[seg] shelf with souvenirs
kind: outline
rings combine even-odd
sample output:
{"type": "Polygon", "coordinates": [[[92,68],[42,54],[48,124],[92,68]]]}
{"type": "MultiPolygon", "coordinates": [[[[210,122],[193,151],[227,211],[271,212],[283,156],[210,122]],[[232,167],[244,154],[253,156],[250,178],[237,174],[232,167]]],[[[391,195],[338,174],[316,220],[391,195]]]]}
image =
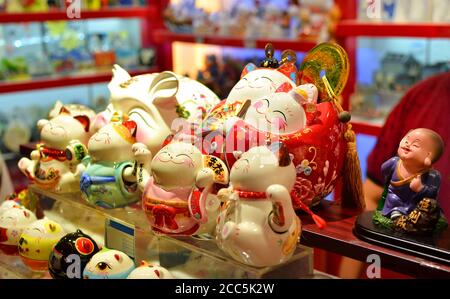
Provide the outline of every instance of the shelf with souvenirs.
{"type": "MultiPolygon", "coordinates": [[[[345,165],[356,163],[356,153],[348,151],[354,139],[344,140],[344,131],[352,135],[348,114],[340,106],[336,98],[343,88],[348,74],[345,51],[336,44],[324,43],[309,52],[301,62],[302,78],[297,70],[295,51],[284,51],[279,61],[271,44],[267,45],[261,69],[250,63],[244,69],[242,78],[231,91],[226,101],[221,102],[208,88],[197,81],[168,72],[132,77],[120,66],[115,65],[110,85],[110,106],[98,115],[79,105],[56,105],[49,114],[49,118],[38,121],[41,142],[28,158],[24,157],[18,163],[20,170],[40,188],[30,187],[29,191],[43,199],[50,198],[58,204],[71,204],[67,212],[77,216],[76,208],[81,207],[86,212],[107,213],[131,222],[137,230],[144,227],[158,234],[169,235],[167,239],[201,253],[193,263],[196,270],[204,257],[209,257],[233,267],[239,266],[238,272],[226,270],[240,277],[299,276],[304,269],[311,276],[311,250],[298,245],[302,223],[295,211],[305,210],[320,228],[327,224],[309,209],[331,192],[339,177],[349,182],[345,204],[359,206],[363,199],[356,184],[361,184],[357,165],[353,171],[343,171],[345,165]],[[277,112],[285,117],[266,114],[267,122],[281,124],[273,128],[260,127],[255,123],[262,108],[261,93],[273,85],[278,86],[273,105],[282,104],[271,109],[289,109],[277,112]],[[227,149],[222,138],[247,137],[254,133],[264,136],[242,144],[243,148],[227,149]],[[241,102],[243,92],[257,103],[241,102]],[[249,88],[245,82],[262,84],[261,89],[249,88]],[[320,60],[320,67],[311,63],[317,56],[329,58],[320,60]],[[150,103],[147,99],[149,94],[155,99],[150,103]],[[292,270],[286,271],[281,268],[292,266],[292,270]],[[269,79],[259,82],[260,76],[269,79]],[[336,71],[336,64],[344,67],[336,71]]],[[[17,240],[21,260],[44,270],[44,260],[35,261],[35,249],[28,228],[24,228],[20,239],[18,228],[41,226],[61,234],[63,228],[48,220],[30,224],[32,212],[14,205],[6,209],[2,222],[4,249],[14,249],[17,240]]],[[[107,252],[91,259],[99,263],[109,256],[107,252]]],[[[226,275],[201,271],[205,277],[219,277],[226,275]]],[[[124,261],[126,257],[114,251],[113,258],[124,261]]],[[[93,244],[82,244],[82,250],[93,249],[93,244]]],[[[204,261],[211,271],[211,262],[204,261]]],[[[88,220],[78,219],[86,224],[88,220]]]]}
{"type": "MultiPolygon", "coordinates": [[[[436,54],[432,48],[448,47],[447,42],[450,35],[446,14],[441,13],[448,3],[440,0],[426,2],[416,1],[412,7],[404,1],[375,1],[371,3],[356,1],[317,1],[312,4],[308,1],[244,1],[225,3],[221,1],[205,4],[192,1],[169,1],[164,15],[165,29],[155,30],[153,34],[157,43],[185,42],[190,43],[251,48],[262,48],[266,39],[270,39],[277,48],[288,48],[298,51],[308,51],[318,42],[326,40],[338,40],[349,53],[351,65],[358,69],[350,71],[349,83],[343,94],[343,108],[352,111],[354,128],[357,132],[377,136],[386,115],[408,87],[417,81],[432,75],[448,71],[448,57],[442,57],[443,53],[436,54]],[[366,54],[368,39],[379,37],[391,37],[393,46],[387,46],[376,53],[371,53],[378,59],[379,71],[370,78],[371,85],[360,79],[360,74],[369,73],[362,68],[365,63],[374,61],[373,57],[362,60],[361,56],[366,54]],[[420,75],[414,78],[399,70],[394,71],[383,69],[383,61],[395,59],[411,59],[419,60],[420,75]],[[301,35],[303,31],[309,32],[309,23],[301,18],[303,10],[313,11],[312,24],[319,24],[316,29],[324,34],[301,35]],[[241,16],[253,16],[255,21],[245,25],[246,31],[233,32],[233,28],[237,27],[241,16]],[[400,76],[401,89],[396,87],[382,88],[380,84],[391,84],[391,76],[400,76]],[[432,49],[423,58],[411,53],[417,52],[418,43],[427,49],[432,49]],[[262,24],[270,23],[286,30],[264,30],[262,24]],[[406,36],[416,38],[409,41],[409,45],[400,45],[406,36]],[[299,39],[292,38],[292,32],[295,28],[299,29],[299,39]],[[328,23],[320,22],[321,18],[329,19],[328,23]],[[283,27],[283,19],[291,25],[283,27]],[[193,21],[193,16],[198,16],[200,21],[193,21]],[[322,15],[324,11],[328,13],[326,17],[322,15]],[[423,40],[418,38],[428,38],[433,40],[423,40]]],[[[172,67],[172,61],[164,64],[172,67]]]]}

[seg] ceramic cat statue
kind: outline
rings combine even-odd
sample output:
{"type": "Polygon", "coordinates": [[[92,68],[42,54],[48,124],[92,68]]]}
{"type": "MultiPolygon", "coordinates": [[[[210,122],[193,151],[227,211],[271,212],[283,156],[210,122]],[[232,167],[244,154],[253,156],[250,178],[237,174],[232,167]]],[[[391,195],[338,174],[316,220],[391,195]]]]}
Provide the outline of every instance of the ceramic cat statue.
{"type": "Polygon", "coordinates": [[[157,265],[153,265],[145,261],[142,261],[140,266],[135,269],[131,272],[127,278],[128,279],[172,279],[174,278],[170,272],[166,269],[162,267],[157,265]]]}
{"type": "Polygon", "coordinates": [[[110,123],[103,127],[89,139],[88,146],[89,155],[84,158],[78,166],[77,172],[81,174],[80,187],[84,199],[90,203],[105,208],[115,208],[122,207],[135,202],[139,200],[141,195],[138,189],[136,180],[135,157],[132,147],[136,140],[135,136],[137,127],[135,122],[130,120],[122,121],[118,120],[110,123]]]}
{"type": "MultiPolygon", "coordinates": [[[[150,172],[146,171],[145,167],[140,167],[138,171],[138,181],[143,194],[143,207],[153,231],[164,234],[177,235],[192,235],[213,234],[215,227],[215,218],[218,214],[220,203],[216,196],[212,194],[213,183],[228,184],[228,171],[225,164],[218,158],[203,154],[199,149],[190,143],[177,141],[172,141],[161,149],[152,159],[150,172]]],[[[134,149],[139,161],[147,161],[151,158],[151,154],[143,144],[135,144],[134,149]]],[[[144,162],[139,165],[148,165],[148,162],[144,162]]]]}
{"type": "Polygon", "coordinates": [[[66,233],[60,224],[51,220],[46,218],[35,221],[26,227],[20,237],[18,247],[20,256],[25,265],[34,271],[46,271],[48,268],[48,259],[54,246],[66,233]]]}
{"type": "MultiPolygon", "coordinates": [[[[37,219],[34,213],[18,205],[14,205],[8,209],[5,209],[0,215],[0,251],[8,255],[17,254],[18,250],[18,245],[20,236],[26,227],[37,219]]],[[[6,202],[12,202],[11,200],[6,202]]]]}
{"type": "Polygon", "coordinates": [[[438,224],[447,226],[447,221],[443,215],[438,200],[438,194],[441,181],[440,173],[431,166],[440,159],[444,149],[443,139],[434,131],[424,128],[419,128],[409,131],[401,141],[397,152],[398,156],[391,158],[382,165],[381,170],[385,180],[385,191],[380,202],[379,209],[374,213],[373,223],[406,233],[417,234],[432,234],[438,224]]]}
{"type": "Polygon", "coordinates": [[[117,250],[112,250],[105,248],[93,256],[86,266],[83,272],[83,279],[126,279],[131,272],[135,269],[135,265],[132,259],[122,252],[117,250]]]}
{"type": "Polygon", "coordinates": [[[265,146],[254,147],[242,155],[233,166],[230,173],[230,188],[220,190],[219,195],[225,200],[225,204],[219,216],[218,221],[216,237],[220,248],[236,260],[249,265],[258,267],[273,266],[288,260],[292,255],[296,247],[301,231],[301,222],[294,212],[290,194],[296,179],[296,171],[286,147],[281,143],[273,143],[269,147],[265,146]]]}
{"type": "Polygon", "coordinates": [[[137,141],[146,145],[153,154],[161,149],[164,139],[173,132],[173,122],[177,119],[183,119],[189,122],[198,123],[212,107],[219,103],[219,99],[212,91],[202,84],[194,80],[169,72],[149,74],[132,77],[123,69],[116,64],[113,69],[113,77],[108,86],[111,94],[110,104],[104,112],[99,113],[95,121],[95,128],[99,128],[109,121],[114,113],[126,115],[132,120],[136,122],[138,127],[136,137],[137,141]]]}
{"type": "Polygon", "coordinates": [[[235,152],[246,152],[256,146],[262,146],[268,143],[281,142],[287,147],[292,155],[297,177],[292,195],[294,208],[303,210],[312,216],[321,228],[326,224],[312,213],[309,207],[313,206],[333,191],[336,183],[341,178],[345,179],[342,204],[351,207],[360,207],[364,205],[362,193],[361,174],[355,146],[355,135],[348,123],[350,116],[339,104],[338,97],[345,85],[348,77],[348,57],[342,47],[333,43],[322,43],[313,48],[304,58],[299,71],[295,66],[296,58],[295,52],[289,50],[283,51],[280,62],[275,58],[273,46],[266,46],[266,58],[259,67],[249,64],[243,70],[241,80],[234,86],[227,99],[212,109],[205,119],[201,132],[204,152],[216,156],[225,162],[230,170],[236,161],[235,152]]]}
{"type": "Polygon", "coordinates": [[[100,251],[100,248],[95,241],[95,240],[88,235],[84,234],[80,229],[76,231],[68,234],[61,238],[51,251],[48,261],[49,274],[55,279],[82,279],[83,272],[87,264],[94,255],[100,251]],[[75,262],[79,260],[79,264],[75,262]]]}
{"type": "Polygon", "coordinates": [[[59,115],[49,120],[39,120],[37,125],[40,131],[41,143],[37,144],[37,149],[32,152],[30,158],[23,158],[19,161],[18,165],[21,171],[34,183],[41,187],[55,192],[64,193],[79,192],[79,178],[76,174],[76,168],[87,152],[86,145],[90,136],[89,128],[90,126],[90,121],[88,117],[83,115],[72,116],[68,110],[63,107],[59,115]]]}

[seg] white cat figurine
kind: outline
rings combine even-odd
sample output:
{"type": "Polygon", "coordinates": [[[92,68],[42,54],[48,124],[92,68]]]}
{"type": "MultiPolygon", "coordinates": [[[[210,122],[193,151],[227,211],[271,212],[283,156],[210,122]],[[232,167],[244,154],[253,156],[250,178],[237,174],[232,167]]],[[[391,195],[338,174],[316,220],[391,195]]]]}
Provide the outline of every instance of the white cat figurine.
{"type": "Polygon", "coordinates": [[[145,261],[142,261],[140,266],[135,269],[131,272],[127,278],[128,279],[172,279],[174,278],[170,272],[166,269],[162,267],[157,265],[153,265],[145,261]]]}
{"type": "Polygon", "coordinates": [[[14,206],[4,210],[0,216],[0,250],[7,254],[12,254],[17,252],[20,236],[26,227],[37,219],[34,213],[18,205],[14,205],[14,206]]]}
{"type": "Polygon", "coordinates": [[[18,165],[20,169],[28,178],[39,186],[43,188],[62,193],[69,193],[79,191],[79,179],[76,174],[76,167],[86,154],[86,145],[89,139],[90,135],[89,129],[90,125],[90,121],[88,117],[83,115],[72,116],[68,110],[62,107],[59,115],[54,117],[50,120],[39,120],[37,125],[40,131],[41,138],[41,142],[31,154],[31,160],[27,158],[23,158],[19,161],[18,165]]]}
{"type": "Polygon", "coordinates": [[[77,171],[81,173],[80,186],[82,193],[82,197],[90,203],[106,208],[115,208],[124,206],[140,200],[140,194],[136,183],[135,166],[135,159],[132,147],[135,142],[136,122],[127,120],[123,122],[118,120],[108,124],[102,128],[89,139],[88,146],[89,155],[85,157],[79,165],[77,171]]]}
{"type": "Polygon", "coordinates": [[[242,155],[233,166],[230,173],[230,188],[219,190],[219,196],[227,201],[226,202],[218,219],[216,237],[220,248],[236,260],[246,264],[258,267],[273,266],[288,260],[292,255],[296,247],[301,231],[301,223],[294,211],[291,200],[290,192],[295,182],[296,172],[286,147],[281,143],[273,143],[270,147],[264,146],[254,147],[242,155]]]}

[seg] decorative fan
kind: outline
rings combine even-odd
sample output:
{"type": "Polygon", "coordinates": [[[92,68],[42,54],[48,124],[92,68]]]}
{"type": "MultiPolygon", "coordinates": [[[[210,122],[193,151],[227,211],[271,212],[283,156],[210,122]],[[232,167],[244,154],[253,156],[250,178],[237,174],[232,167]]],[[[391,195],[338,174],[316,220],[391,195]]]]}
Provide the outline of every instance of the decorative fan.
{"type": "Polygon", "coordinates": [[[321,43],[309,51],[306,55],[300,67],[300,76],[301,84],[312,83],[318,88],[320,101],[327,101],[331,100],[323,81],[322,78],[325,75],[335,95],[339,96],[344,88],[348,78],[349,72],[349,66],[348,57],[344,49],[336,43],[321,43]]]}

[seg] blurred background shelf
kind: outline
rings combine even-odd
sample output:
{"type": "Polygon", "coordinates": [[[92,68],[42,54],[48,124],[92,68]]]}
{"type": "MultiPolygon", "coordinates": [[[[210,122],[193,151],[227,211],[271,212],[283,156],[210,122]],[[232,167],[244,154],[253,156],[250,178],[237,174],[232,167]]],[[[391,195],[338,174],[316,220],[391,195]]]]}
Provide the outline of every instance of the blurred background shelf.
{"type": "Polygon", "coordinates": [[[413,37],[436,38],[450,38],[450,24],[420,23],[394,23],[382,22],[378,23],[370,22],[362,22],[355,20],[343,20],[338,24],[336,34],[337,36],[342,37],[364,36],[369,37],[413,37]]]}
{"type": "MultiPolygon", "coordinates": [[[[113,73],[109,70],[102,71],[89,71],[63,75],[57,75],[20,81],[0,82],[0,93],[12,92],[30,90],[50,88],[69,86],[107,82],[111,79],[113,73]]],[[[158,72],[158,68],[154,67],[152,68],[143,68],[129,71],[132,76],[149,73],[158,72]]]]}
{"type": "Polygon", "coordinates": [[[72,21],[89,19],[110,18],[154,18],[158,12],[155,6],[150,6],[146,7],[135,7],[105,8],[98,10],[82,10],[81,13],[80,19],[68,17],[66,11],[54,11],[30,13],[10,13],[0,12],[0,23],[29,22],[51,21],[58,20],[72,21]]]}
{"type": "Polygon", "coordinates": [[[152,33],[154,38],[157,43],[170,42],[180,42],[197,43],[214,45],[232,47],[254,48],[263,49],[268,42],[272,43],[276,49],[291,49],[295,51],[299,51],[306,52],[313,48],[318,43],[311,41],[294,40],[284,39],[248,39],[223,36],[202,35],[178,33],[170,32],[172,31],[161,29],[163,30],[156,30],[152,33]]]}

